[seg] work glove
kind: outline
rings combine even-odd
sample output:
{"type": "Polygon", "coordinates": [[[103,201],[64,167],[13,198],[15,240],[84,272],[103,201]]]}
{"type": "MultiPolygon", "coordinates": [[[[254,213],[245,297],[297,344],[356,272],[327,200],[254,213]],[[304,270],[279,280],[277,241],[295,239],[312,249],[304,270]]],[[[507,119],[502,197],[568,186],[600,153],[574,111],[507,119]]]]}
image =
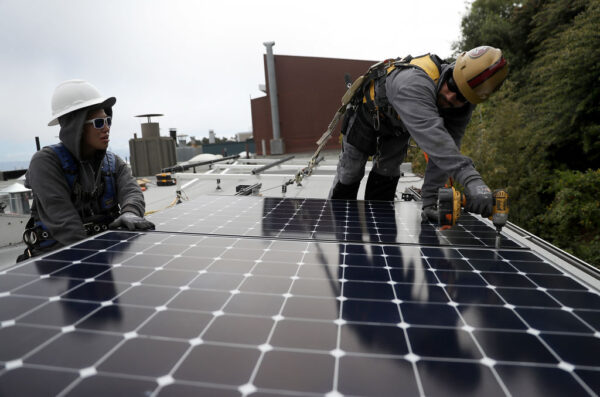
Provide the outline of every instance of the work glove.
{"type": "Polygon", "coordinates": [[[122,228],[126,228],[131,231],[136,230],[155,230],[155,225],[151,222],[130,212],[125,212],[108,225],[110,229],[122,228]]]}
{"type": "Polygon", "coordinates": [[[484,183],[482,179],[478,178],[470,181],[466,184],[464,192],[466,197],[466,204],[465,209],[470,212],[479,214],[483,217],[488,217],[492,215],[493,205],[493,198],[492,193],[488,186],[484,183]]]}
{"type": "Polygon", "coordinates": [[[436,204],[432,204],[422,208],[421,216],[422,222],[423,223],[431,222],[432,223],[437,225],[439,222],[439,215],[438,208],[436,204]]]}

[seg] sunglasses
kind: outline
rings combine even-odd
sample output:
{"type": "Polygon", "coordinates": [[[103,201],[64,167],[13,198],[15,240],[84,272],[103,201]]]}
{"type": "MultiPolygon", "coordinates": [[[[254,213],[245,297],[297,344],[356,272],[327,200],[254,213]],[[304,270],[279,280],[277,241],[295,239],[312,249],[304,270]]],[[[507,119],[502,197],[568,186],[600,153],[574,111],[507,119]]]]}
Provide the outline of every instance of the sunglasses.
{"type": "Polygon", "coordinates": [[[464,103],[468,101],[467,100],[462,94],[458,88],[452,76],[450,76],[447,81],[447,86],[450,91],[455,93],[456,95],[457,100],[464,103]]]}
{"type": "Polygon", "coordinates": [[[105,122],[108,127],[110,127],[112,123],[112,119],[109,115],[105,118],[97,118],[85,121],[85,124],[93,124],[94,128],[98,129],[102,129],[105,125],[105,122]]]}

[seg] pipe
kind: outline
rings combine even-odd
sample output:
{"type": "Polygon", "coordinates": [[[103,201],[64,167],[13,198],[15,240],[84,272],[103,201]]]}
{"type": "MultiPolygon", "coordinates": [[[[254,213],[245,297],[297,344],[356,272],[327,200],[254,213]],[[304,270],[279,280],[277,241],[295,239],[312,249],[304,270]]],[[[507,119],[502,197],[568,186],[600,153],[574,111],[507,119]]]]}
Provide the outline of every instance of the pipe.
{"type": "MultiPolygon", "coordinates": [[[[250,175],[246,173],[195,173],[197,174],[189,173],[177,173],[176,175],[178,179],[182,179],[198,178],[210,180],[214,180],[218,179],[225,180],[237,180],[250,178],[250,175]]],[[[267,173],[260,175],[260,180],[270,179],[271,180],[287,180],[295,177],[296,173],[284,174],[270,174],[267,173]]],[[[327,189],[331,186],[332,174],[327,175],[311,175],[311,180],[329,181],[327,189]]],[[[259,179],[259,175],[255,177],[259,179]]]]}
{"type": "Polygon", "coordinates": [[[273,162],[260,167],[257,167],[250,172],[254,175],[261,173],[261,172],[280,164],[288,161],[294,158],[296,156],[292,155],[273,162]]]}
{"type": "Polygon", "coordinates": [[[278,97],[276,79],[274,57],[272,48],[275,44],[275,42],[265,42],[262,44],[266,47],[267,73],[269,89],[269,97],[271,108],[271,114],[273,135],[273,139],[280,139],[279,117],[278,104],[278,97]]]}
{"type": "Polygon", "coordinates": [[[39,151],[41,149],[39,137],[37,136],[36,135],[35,139],[37,151],[39,151]]]}
{"type": "Polygon", "coordinates": [[[233,159],[236,159],[240,157],[238,153],[238,155],[234,155],[213,160],[206,161],[202,162],[190,163],[192,164],[177,165],[170,167],[163,168],[160,172],[182,172],[190,168],[206,165],[233,159]]]}
{"type": "MultiPolygon", "coordinates": [[[[251,172],[256,168],[261,166],[265,164],[238,164],[236,161],[236,164],[217,164],[213,165],[213,169],[217,171],[227,170],[246,171],[251,172]]],[[[278,170],[283,170],[290,171],[297,170],[303,167],[298,165],[285,163],[287,164],[278,164],[278,170]]],[[[318,166],[317,170],[321,171],[333,173],[337,170],[337,167],[333,165],[318,166]]]]}

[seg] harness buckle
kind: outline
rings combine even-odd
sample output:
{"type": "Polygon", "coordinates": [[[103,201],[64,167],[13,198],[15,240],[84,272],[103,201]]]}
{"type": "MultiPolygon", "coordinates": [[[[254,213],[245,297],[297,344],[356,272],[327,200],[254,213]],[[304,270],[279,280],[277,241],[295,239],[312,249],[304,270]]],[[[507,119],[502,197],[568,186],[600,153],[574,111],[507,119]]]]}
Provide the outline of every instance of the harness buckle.
{"type": "Polygon", "coordinates": [[[97,219],[92,221],[84,223],[83,222],[83,226],[85,231],[88,236],[94,235],[100,233],[100,232],[108,230],[108,224],[106,220],[104,219],[97,219]]]}
{"type": "Polygon", "coordinates": [[[31,246],[37,243],[38,239],[37,234],[34,229],[26,229],[23,233],[22,238],[25,243],[27,246],[31,246]]]}

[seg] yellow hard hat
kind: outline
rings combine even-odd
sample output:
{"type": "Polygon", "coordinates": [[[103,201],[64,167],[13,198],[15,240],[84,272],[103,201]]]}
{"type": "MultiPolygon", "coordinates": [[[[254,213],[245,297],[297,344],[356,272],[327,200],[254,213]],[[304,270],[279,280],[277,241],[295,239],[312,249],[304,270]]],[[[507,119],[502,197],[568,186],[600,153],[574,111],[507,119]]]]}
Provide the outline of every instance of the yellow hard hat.
{"type": "Polygon", "coordinates": [[[495,91],[501,86],[508,73],[508,64],[500,49],[488,46],[481,46],[460,54],[456,61],[452,76],[461,93],[470,103],[477,104],[484,101],[495,91]]]}

